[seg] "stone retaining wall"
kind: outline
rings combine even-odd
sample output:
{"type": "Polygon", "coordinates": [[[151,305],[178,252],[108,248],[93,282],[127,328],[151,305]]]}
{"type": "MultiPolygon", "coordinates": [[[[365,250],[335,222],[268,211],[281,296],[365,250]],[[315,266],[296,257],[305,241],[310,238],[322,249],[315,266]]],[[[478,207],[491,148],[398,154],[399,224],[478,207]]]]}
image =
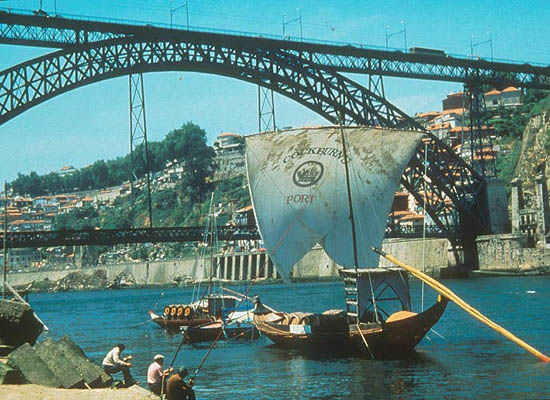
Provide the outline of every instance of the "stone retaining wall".
{"type": "Polygon", "coordinates": [[[527,242],[527,237],[522,234],[504,234],[502,235],[486,235],[478,237],[476,241],[478,251],[479,263],[479,269],[482,271],[503,271],[526,272],[532,271],[547,272],[550,268],[550,249],[544,248],[526,248],[527,242]]]}
{"type": "MultiPolygon", "coordinates": [[[[207,279],[210,269],[210,258],[198,259],[127,263],[103,265],[96,267],[106,270],[108,280],[112,280],[121,273],[131,274],[138,284],[164,285],[187,281],[207,279]]],[[[429,272],[433,276],[439,276],[439,269],[454,265],[448,258],[449,249],[449,242],[445,239],[412,240],[392,239],[384,242],[383,249],[406,263],[429,272]]],[[[266,253],[235,253],[215,257],[215,277],[226,280],[249,280],[257,276],[261,279],[275,279],[279,277],[270,260],[266,264],[266,253]]],[[[312,279],[338,277],[337,264],[333,262],[319,246],[309,252],[294,268],[292,276],[298,279],[312,279]]],[[[62,270],[12,273],[8,274],[8,281],[12,286],[25,285],[33,281],[41,281],[45,279],[56,281],[75,271],[75,269],[62,270]]],[[[91,273],[94,268],[85,268],[78,270],[91,273]]],[[[388,262],[382,259],[379,265],[388,266],[388,262]]]]}

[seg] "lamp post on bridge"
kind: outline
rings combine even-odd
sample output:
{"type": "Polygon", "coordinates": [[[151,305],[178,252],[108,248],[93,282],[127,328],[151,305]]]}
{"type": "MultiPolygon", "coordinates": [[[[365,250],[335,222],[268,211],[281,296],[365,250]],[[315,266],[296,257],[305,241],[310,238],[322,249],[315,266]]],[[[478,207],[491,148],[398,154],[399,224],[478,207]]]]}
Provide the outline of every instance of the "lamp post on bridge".
{"type": "Polygon", "coordinates": [[[174,8],[173,5],[173,0],[170,0],[170,27],[172,30],[173,24],[173,16],[176,11],[180,9],[185,8],[186,10],[186,22],[187,30],[189,30],[189,12],[188,1],[187,1],[182,5],[174,8]]]}
{"type": "Polygon", "coordinates": [[[282,31],[283,41],[285,38],[285,34],[286,26],[294,22],[299,22],[300,32],[300,40],[303,41],[302,17],[301,11],[299,8],[295,9],[299,12],[299,16],[295,18],[288,21],[285,21],[286,14],[283,14],[282,19],[282,31]]]}
{"type": "Polygon", "coordinates": [[[485,44],[489,44],[490,48],[491,56],[491,61],[494,61],[493,52],[493,45],[492,36],[489,31],[487,34],[489,35],[489,39],[482,41],[474,43],[474,35],[471,36],[471,49],[470,53],[472,60],[474,56],[474,50],[477,46],[485,44]]]}
{"type": "Polygon", "coordinates": [[[404,20],[399,23],[401,23],[403,27],[401,30],[391,33],[389,31],[390,27],[386,24],[385,31],[385,46],[387,51],[389,47],[389,39],[393,36],[401,34],[403,34],[404,38],[405,51],[407,51],[407,43],[406,28],[406,24],[404,20]]]}

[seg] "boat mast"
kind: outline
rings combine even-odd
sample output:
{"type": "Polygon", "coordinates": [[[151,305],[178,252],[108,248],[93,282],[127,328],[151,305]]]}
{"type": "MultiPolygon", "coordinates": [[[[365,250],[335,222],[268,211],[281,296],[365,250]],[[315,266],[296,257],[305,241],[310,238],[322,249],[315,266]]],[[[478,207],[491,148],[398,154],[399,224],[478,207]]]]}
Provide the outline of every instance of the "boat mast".
{"type": "Polygon", "coordinates": [[[5,181],[4,190],[5,195],[4,200],[4,224],[3,247],[3,261],[2,284],[2,291],[4,300],[7,296],[7,290],[6,286],[7,278],[7,231],[8,233],[7,225],[8,227],[7,220],[8,222],[7,213],[7,184],[5,181]]]}
{"type": "Polygon", "coordinates": [[[349,170],[347,152],[344,131],[342,123],[342,119],[340,119],[340,127],[342,142],[344,161],[346,179],[346,183],[350,215],[352,235],[352,240],[355,270],[357,271],[358,267],[358,262],[357,243],[355,225],[351,192],[349,170]]]}
{"type": "Polygon", "coordinates": [[[213,204],[214,192],[212,192],[211,197],[210,208],[209,212],[210,224],[210,233],[209,237],[210,241],[209,246],[210,244],[210,266],[209,283],[208,287],[209,289],[209,293],[208,297],[210,300],[212,293],[212,282],[214,266],[213,257],[214,235],[214,217],[213,204]]]}

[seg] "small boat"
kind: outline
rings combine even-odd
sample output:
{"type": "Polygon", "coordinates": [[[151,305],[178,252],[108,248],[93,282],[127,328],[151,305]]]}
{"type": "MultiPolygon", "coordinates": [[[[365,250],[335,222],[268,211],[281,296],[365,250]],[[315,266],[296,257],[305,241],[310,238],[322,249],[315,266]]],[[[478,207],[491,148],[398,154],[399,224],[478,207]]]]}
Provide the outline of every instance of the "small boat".
{"type": "Polygon", "coordinates": [[[342,268],[339,272],[343,278],[346,298],[346,308],[318,313],[295,312],[291,313],[279,312],[266,308],[257,297],[254,315],[254,322],[259,331],[280,346],[324,354],[328,352],[348,353],[380,358],[401,354],[411,351],[439,319],[446,308],[448,298],[440,296],[435,304],[420,314],[411,311],[407,272],[397,268],[378,268],[378,254],[372,249],[381,245],[393,198],[406,165],[421,142],[422,133],[418,132],[360,127],[325,127],[295,129],[281,132],[263,133],[246,137],[246,161],[249,186],[258,226],[269,255],[280,275],[288,282],[294,265],[316,244],[321,245],[329,257],[342,268]]]}
{"type": "Polygon", "coordinates": [[[190,326],[200,326],[217,321],[216,313],[219,313],[219,310],[228,307],[233,307],[240,301],[237,297],[229,295],[224,295],[212,294],[197,301],[187,304],[171,304],[164,306],[163,315],[159,316],[150,309],[149,314],[152,321],[161,327],[169,331],[179,332],[184,328],[190,326]]]}
{"type": "Polygon", "coordinates": [[[219,339],[238,338],[256,339],[259,335],[252,321],[253,317],[252,312],[254,306],[249,302],[242,303],[240,298],[236,296],[223,294],[211,294],[211,295],[191,304],[172,304],[165,307],[163,315],[159,316],[150,309],[149,313],[152,321],[161,327],[172,333],[184,332],[186,342],[198,342],[215,340],[219,335],[219,339]]]}
{"type": "Polygon", "coordinates": [[[199,324],[193,323],[189,325],[183,330],[186,342],[190,343],[219,340],[234,339],[257,339],[259,334],[253,322],[253,313],[254,305],[248,301],[243,303],[240,299],[235,297],[231,305],[226,299],[223,303],[224,307],[218,309],[216,316],[216,320],[199,324]]]}
{"type": "Polygon", "coordinates": [[[195,288],[199,299],[188,304],[169,304],[164,307],[162,317],[149,310],[150,317],[153,322],[170,332],[182,332],[186,342],[197,342],[238,338],[250,338],[255,339],[259,337],[257,330],[253,323],[252,311],[254,306],[248,297],[230,289],[222,287],[221,280],[216,284],[213,278],[216,274],[216,267],[213,256],[217,241],[215,215],[213,208],[213,196],[212,194],[208,223],[206,228],[203,242],[207,243],[203,248],[210,247],[210,258],[208,278],[208,283],[201,293],[200,284],[195,288]]]}

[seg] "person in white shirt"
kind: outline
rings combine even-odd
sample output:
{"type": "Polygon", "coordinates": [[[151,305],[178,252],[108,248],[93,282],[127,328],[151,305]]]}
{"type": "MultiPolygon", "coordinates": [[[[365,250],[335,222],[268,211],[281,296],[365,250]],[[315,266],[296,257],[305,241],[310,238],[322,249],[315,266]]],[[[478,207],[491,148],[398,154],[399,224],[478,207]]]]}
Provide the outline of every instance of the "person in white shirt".
{"type": "Polygon", "coordinates": [[[132,367],[132,363],[128,362],[132,359],[132,355],[122,358],[121,357],[121,353],[125,348],[125,344],[118,344],[108,352],[102,363],[105,372],[110,375],[120,372],[122,372],[124,379],[124,383],[126,387],[132,386],[132,385],[137,383],[132,377],[130,371],[130,367],[132,367]]]}
{"type": "Polygon", "coordinates": [[[173,370],[171,367],[165,370],[162,369],[163,364],[164,360],[164,356],[160,354],[154,355],[154,362],[149,366],[147,374],[147,382],[150,389],[155,395],[161,396],[162,393],[166,393],[166,389],[167,377],[173,370]]]}

